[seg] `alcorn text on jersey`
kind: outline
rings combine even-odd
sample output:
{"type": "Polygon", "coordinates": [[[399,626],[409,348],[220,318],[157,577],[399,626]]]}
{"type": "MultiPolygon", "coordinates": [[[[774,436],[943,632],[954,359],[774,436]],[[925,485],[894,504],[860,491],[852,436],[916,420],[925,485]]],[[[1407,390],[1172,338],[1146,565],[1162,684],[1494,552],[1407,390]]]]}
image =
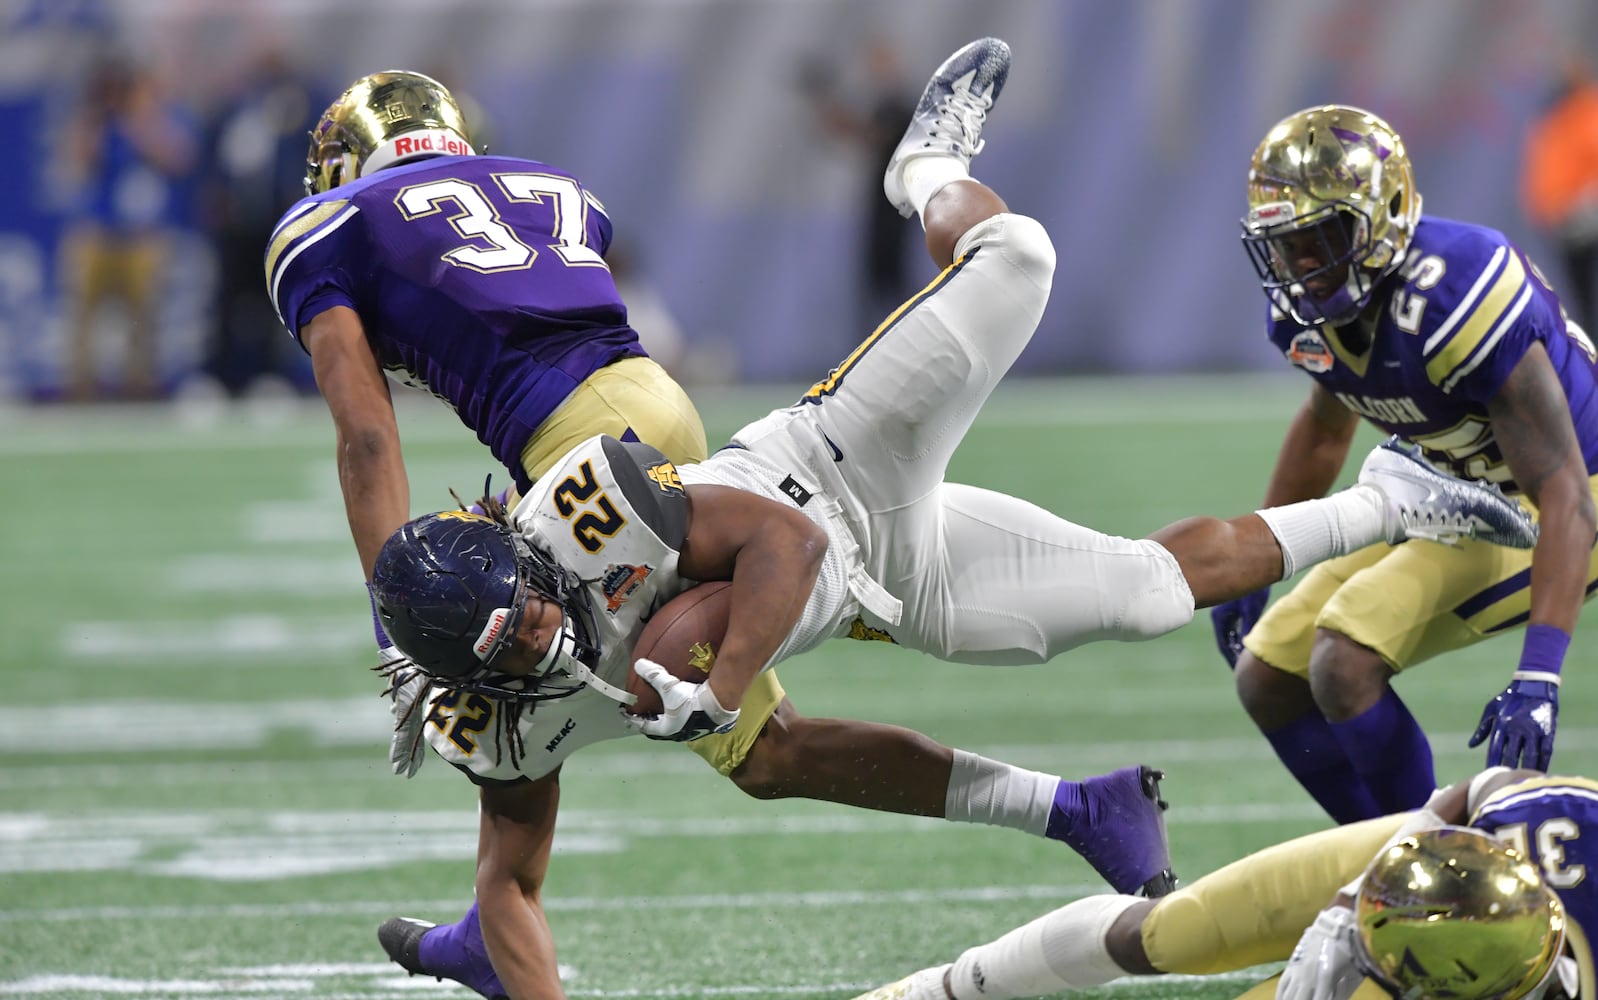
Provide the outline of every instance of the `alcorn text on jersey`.
{"type": "Polygon", "coordinates": [[[589,374],[622,357],[644,354],[603,256],[611,242],[612,226],[601,204],[571,175],[541,163],[509,157],[446,156],[395,166],[303,200],[288,211],[272,235],[265,261],[268,289],[279,316],[298,342],[306,323],[335,305],[356,311],[380,364],[400,380],[426,389],[445,401],[507,467],[519,470],[521,451],[544,421],[589,374]]]}
{"type": "Polygon", "coordinates": [[[1593,344],[1579,326],[1569,324],[1554,293],[1524,253],[1497,230],[1427,215],[1418,224],[1405,261],[1378,293],[1385,297],[1371,342],[1363,351],[1353,349],[1333,326],[1304,327],[1272,308],[1267,334],[1288,359],[1351,409],[1383,430],[1419,444],[1430,460],[1459,477],[1494,481],[1510,492],[1518,491],[1489,424],[1487,405],[1528,350],[1539,342],[1546,350],[1566,394],[1589,474],[1598,473],[1598,382],[1595,378],[1593,344]]]}

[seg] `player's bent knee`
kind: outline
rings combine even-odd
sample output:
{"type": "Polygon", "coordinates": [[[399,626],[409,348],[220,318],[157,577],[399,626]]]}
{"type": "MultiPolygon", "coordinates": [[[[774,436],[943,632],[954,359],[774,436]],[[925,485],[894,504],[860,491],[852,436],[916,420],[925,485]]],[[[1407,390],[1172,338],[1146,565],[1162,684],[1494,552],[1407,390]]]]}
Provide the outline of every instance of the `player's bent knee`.
{"type": "Polygon", "coordinates": [[[1240,703],[1259,729],[1268,733],[1286,726],[1309,712],[1318,711],[1308,683],[1302,677],[1273,666],[1246,650],[1239,658],[1234,672],[1234,684],[1240,703]]]}
{"type": "Polygon", "coordinates": [[[1056,264],[1056,253],[1052,241],[1043,225],[1036,220],[1027,216],[1010,214],[1003,217],[1004,256],[1030,275],[1044,288],[1051,284],[1056,264]]]}

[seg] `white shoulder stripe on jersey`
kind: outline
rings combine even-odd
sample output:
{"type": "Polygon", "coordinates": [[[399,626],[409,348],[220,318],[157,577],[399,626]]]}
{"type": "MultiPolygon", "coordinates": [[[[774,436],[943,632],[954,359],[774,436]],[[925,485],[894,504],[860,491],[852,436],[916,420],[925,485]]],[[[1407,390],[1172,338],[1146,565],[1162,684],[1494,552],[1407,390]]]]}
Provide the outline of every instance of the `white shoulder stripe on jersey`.
{"type": "Polygon", "coordinates": [[[1488,264],[1464,298],[1454,311],[1423,345],[1423,354],[1428,355],[1451,334],[1456,326],[1473,311],[1484,290],[1502,267],[1507,253],[1507,248],[1501,245],[1495,251],[1488,264]]]}
{"type": "Polygon", "coordinates": [[[1587,799],[1598,803],[1598,790],[1563,784],[1542,786],[1491,799],[1478,810],[1474,818],[1479,819],[1489,816],[1495,811],[1510,808],[1538,798],[1550,796],[1587,799]]]}
{"type": "Polygon", "coordinates": [[[1534,291],[1528,281],[1512,306],[1501,316],[1499,321],[1477,350],[1473,357],[1456,368],[1440,387],[1445,392],[1449,392],[1464,377],[1481,365],[1492,353],[1497,343],[1515,322],[1528,304],[1534,291]]]}
{"type": "Polygon", "coordinates": [[[297,245],[279,261],[272,279],[270,298],[281,322],[288,326],[278,301],[280,283],[289,263],[304,251],[336,230],[345,222],[360,210],[352,203],[330,221],[320,230],[301,239],[297,245]]]}

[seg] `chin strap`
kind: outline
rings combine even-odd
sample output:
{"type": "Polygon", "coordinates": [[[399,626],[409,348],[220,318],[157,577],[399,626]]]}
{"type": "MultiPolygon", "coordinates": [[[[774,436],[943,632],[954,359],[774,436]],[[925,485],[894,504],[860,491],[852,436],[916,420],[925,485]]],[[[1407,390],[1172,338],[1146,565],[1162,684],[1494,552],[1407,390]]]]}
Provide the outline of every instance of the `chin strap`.
{"type": "Polygon", "coordinates": [[[554,672],[564,672],[603,695],[625,706],[631,706],[637,701],[636,696],[603,680],[589,667],[569,651],[575,640],[570,615],[567,614],[551,645],[539,662],[529,673],[530,678],[543,678],[554,672]]]}
{"type": "Polygon", "coordinates": [[[588,686],[593,688],[601,694],[626,706],[634,705],[637,700],[636,696],[601,679],[585,664],[572,658],[568,666],[568,672],[588,686]]]}

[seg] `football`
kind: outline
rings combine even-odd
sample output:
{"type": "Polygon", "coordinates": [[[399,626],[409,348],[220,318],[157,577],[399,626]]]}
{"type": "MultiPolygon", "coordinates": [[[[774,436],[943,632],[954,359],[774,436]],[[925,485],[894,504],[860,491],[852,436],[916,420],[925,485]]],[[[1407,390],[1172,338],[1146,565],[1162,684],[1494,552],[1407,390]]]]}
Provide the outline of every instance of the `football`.
{"type": "MultiPolygon", "coordinates": [[[[720,647],[726,631],[731,601],[730,582],[720,581],[696,585],[673,598],[658,609],[645,626],[633,651],[633,660],[649,659],[661,664],[675,677],[702,683],[707,678],[714,651],[720,647]]],[[[664,708],[659,693],[633,670],[629,670],[626,689],[638,699],[627,711],[638,715],[656,715],[664,708]]]]}

